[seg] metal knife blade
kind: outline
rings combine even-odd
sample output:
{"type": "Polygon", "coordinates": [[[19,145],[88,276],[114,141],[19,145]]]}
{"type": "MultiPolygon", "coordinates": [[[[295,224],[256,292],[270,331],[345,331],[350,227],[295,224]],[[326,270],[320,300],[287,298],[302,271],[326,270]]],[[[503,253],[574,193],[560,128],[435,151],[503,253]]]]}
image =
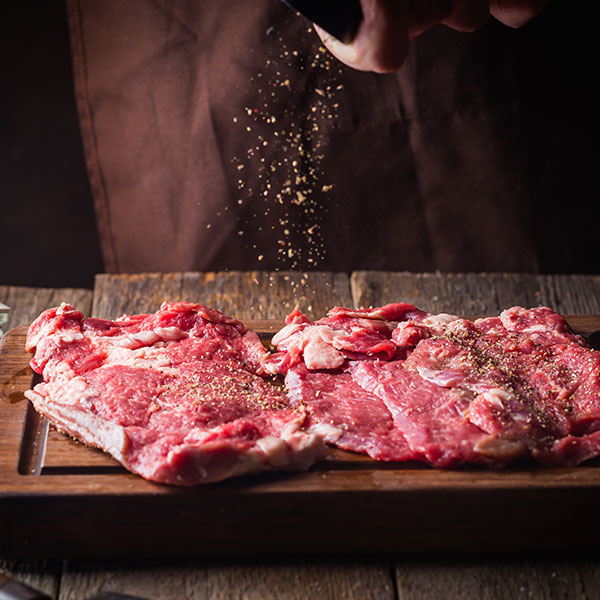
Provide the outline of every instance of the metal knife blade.
{"type": "MultiPolygon", "coordinates": [[[[0,571],[0,600],[51,600],[50,596],[46,595],[31,587],[15,580],[8,576],[4,575],[0,571]]],[[[145,600],[141,597],[111,592],[101,592],[88,599],[91,600],[145,600]]]]}
{"type": "Polygon", "coordinates": [[[360,0],[282,0],[333,36],[344,43],[350,43],[355,36],[363,16],[361,7],[360,0]]]}
{"type": "Polygon", "coordinates": [[[7,576],[0,573],[0,600],[51,600],[50,597],[29,586],[14,580],[7,576]]]}

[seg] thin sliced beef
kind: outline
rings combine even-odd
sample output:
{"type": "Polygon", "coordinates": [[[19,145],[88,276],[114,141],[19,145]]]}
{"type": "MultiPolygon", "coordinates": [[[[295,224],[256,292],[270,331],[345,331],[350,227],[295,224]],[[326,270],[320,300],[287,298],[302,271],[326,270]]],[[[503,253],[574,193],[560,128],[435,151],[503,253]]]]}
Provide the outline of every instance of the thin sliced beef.
{"type": "Polygon", "coordinates": [[[392,333],[400,320],[409,323],[421,323],[429,317],[426,313],[409,304],[403,303],[396,303],[373,309],[359,309],[355,310],[338,307],[332,309],[325,318],[312,322],[298,310],[293,311],[286,319],[286,325],[274,336],[272,341],[279,351],[268,360],[267,368],[272,372],[286,372],[292,365],[302,362],[310,369],[329,369],[341,367],[346,359],[374,358],[391,359],[396,355],[399,346],[392,338],[392,333]]]}
{"type": "MultiPolygon", "coordinates": [[[[422,456],[426,462],[437,467],[453,467],[466,462],[492,464],[492,460],[477,450],[479,444],[485,444],[490,436],[468,421],[464,415],[469,406],[469,396],[459,390],[445,388],[423,379],[418,373],[405,368],[401,361],[378,362],[355,361],[350,367],[352,380],[360,387],[381,399],[389,412],[395,426],[404,436],[410,449],[414,454],[422,456]]],[[[502,453],[510,452],[513,458],[517,454],[511,444],[511,448],[502,448],[502,453]]]]}
{"type": "MultiPolygon", "coordinates": [[[[513,458],[513,454],[530,455],[542,464],[572,465],[597,455],[600,449],[600,353],[587,347],[582,338],[573,334],[562,317],[547,308],[527,310],[515,307],[502,313],[499,318],[483,319],[474,322],[458,320],[450,324],[443,336],[423,340],[405,361],[404,368],[419,375],[429,382],[467,398],[469,407],[464,410],[465,419],[490,436],[474,447],[479,453],[502,463],[513,458]]],[[[390,408],[393,402],[388,396],[386,403],[390,408]]]]}
{"type": "Polygon", "coordinates": [[[36,409],[60,429],[85,443],[106,450],[129,469],[153,481],[181,485],[190,485],[268,469],[304,469],[324,454],[325,448],[319,436],[302,431],[305,415],[302,407],[292,408],[280,386],[260,375],[267,353],[256,334],[245,329],[242,323],[204,306],[184,302],[165,304],[155,314],[126,316],[116,320],[84,319],[81,313],[68,305],[46,311],[30,326],[26,347],[34,354],[31,364],[35,371],[43,375],[44,381],[27,394],[36,409]]]}
{"type": "Polygon", "coordinates": [[[390,431],[376,428],[369,407],[380,398],[394,427],[410,449],[405,456],[423,460],[437,467],[452,467],[468,462],[500,467],[519,457],[531,457],[545,465],[575,465],[600,453],[600,353],[587,347],[582,338],[574,334],[562,317],[548,308],[524,309],[516,306],[495,317],[473,322],[448,315],[430,315],[404,304],[357,311],[335,308],[325,319],[312,323],[299,313],[292,313],[286,328],[274,338],[281,353],[268,360],[267,365],[286,373],[286,380],[296,402],[304,402],[312,426],[333,421],[337,429],[345,431],[341,442],[329,439],[343,448],[363,452],[386,445],[390,431]],[[314,389],[319,387],[334,390],[337,402],[324,402],[314,389]],[[368,393],[362,404],[356,386],[368,393]],[[346,402],[352,404],[352,411],[341,408],[346,402]],[[387,348],[390,341],[396,346],[394,353],[387,348]]]}
{"type": "Polygon", "coordinates": [[[574,334],[561,316],[547,308],[524,309],[516,306],[495,317],[470,321],[446,314],[432,315],[404,302],[362,310],[333,308],[325,318],[314,322],[295,310],[273,339],[278,351],[269,356],[257,337],[239,322],[207,307],[186,303],[164,304],[156,314],[124,316],[114,321],[87,318],[67,304],[43,313],[29,328],[28,349],[35,353],[31,365],[45,380],[27,395],[37,409],[63,430],[86,443],[104,448],[131,470],[155,481],[187,485],[265,469],[304,468],[324,453],[325,442],[381,460],[419,460],[437,467],[453,467],[469,462],[498,468],[520,457],[532,458],[544,465],[574,465],[600,454],[600,353],[589,348],[581,337],[574,334]],[[271,378],[278,374],[285,375],[285,390],[271,378]]]}
{"type": "MultiPolygon", "coordinates": [[[[374,359],[390,360],[405,353],[405,348],[399,346],[391,337],[400,321],[407,324],[421,323],[430,316],[409,304],[399,303],[373,309],[350,310],[338,307],[331,310],[326,318],[313,322],[296,310],[288,316],[285,327],[274,336],[273,341],[279,351],[267,360],[266,368],[272,372],[285,373],[285,381],[292,403],[305,407],[308,415],[307,422],[309,430],[323,436],[326,441],[342,449],[364,453],[375,459],[390,461],[425,460],[424,455],[409,446],[402,431],[395,425],[393,417],[382,398],[359,384],[350,373],[352,364],[371,364],[374,359]]],[[[441,316],[431,322],[430,328],[436,328],[446,318],[441,316]]]]}
{"type": "Polygon", "coordinates": [[[412,451],[402,433],[395,425],[390,413],[381,398],[371,393],[356,383],[349,372],[340,370],[333,372],[319,371],[309,371],[304,364],[297,364],[288,371],[286,382],[290,399],[294,406],[305,406],[308,414],[306,424],[310,431],[323,437],[325,441],[334,445],[341,449],[364,453],[374,459],[390,461],[421,460],[421,456],[412,451]]]}

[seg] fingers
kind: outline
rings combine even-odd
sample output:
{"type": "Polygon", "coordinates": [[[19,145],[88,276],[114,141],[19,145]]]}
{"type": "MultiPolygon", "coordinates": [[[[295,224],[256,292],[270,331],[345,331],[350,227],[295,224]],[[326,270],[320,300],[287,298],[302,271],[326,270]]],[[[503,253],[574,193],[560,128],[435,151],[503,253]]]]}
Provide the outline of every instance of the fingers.
{"type": "Polygon", "coordinates": [[[486,23],[489,18],[489,0],[453,0],[451,14],[442,22],[446,25],[458,31],[471,32],[476,30],[486,23]]]}
{"type": "Polygon", "coordinates": [[[355,69],[380,73],[392,72],[398,70],[406,59],[409,48],[409,11],[408,0],[361,0],[363,15],[363,20],[353,41],[349,44],[344,44],[327,33],[317,26],[314,27],[328,50],[340,61],[355,69]]]}
{"type": "Polygon", "coordinates": [[[549,0],[361,0],[363,19],[354,40],[349,44],[344,44],[315,25],[315,29],[326,47],[339,60],[349,66],[359,70],[386,73],[397,71],[402,65],[408,55],[410,43],[429,28],[439,23],[443,23],[454,29],[467,32],[476,30],[488,20],[490,13],[500,21],[511,27],[520,27],[544,10],[549,0]]]}
{"type": "Polygon", "coordinates": [[[548,4],[548,0],[490,0],[490,13],[497,19],[504,24],[510,27],[517,28],[521,27],[543,11],[548,4]]]}
{"type": "Polygon", "coordinates": [[[411,0],[409,3],[408,25],[409,29],[409,38],[412,41],[418,37],[428,29],[442,22],[451,15],[453,2],[450,0],[411,0]]]}
{"type": "Polygon", "coordinates": [[[452,0],[361,0],[363,20],[355,37],[351,44],[343,44],[317,26],[314,27],[325,45],[334,56],[344,63],[359,70],[372,71],[379,73],[386,73],[398,70],[405,60],[408,54],[410,43],[426,30],[439,23],[451,14],[452,0]]]}

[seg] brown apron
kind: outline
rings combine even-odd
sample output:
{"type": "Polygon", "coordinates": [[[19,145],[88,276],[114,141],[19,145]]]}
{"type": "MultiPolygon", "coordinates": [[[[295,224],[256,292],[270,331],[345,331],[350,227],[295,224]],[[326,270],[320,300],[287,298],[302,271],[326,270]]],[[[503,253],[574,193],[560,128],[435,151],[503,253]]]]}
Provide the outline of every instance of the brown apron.
{"type": "Polygon", "coordinates": [[[532,242],[526,171],[516,100],[509,31],[493,22],[474,34],[462,34],[440,26],[426,33],[413,47],[406,65],[395,75],[378,75],[346,69],[322,49],[308,22],[277,0],[162,1],[68,0],[78,110],[106,268],[110,272],[263,269],[379,269],[425,271],[538,271],[538,259],[532,242]]]}

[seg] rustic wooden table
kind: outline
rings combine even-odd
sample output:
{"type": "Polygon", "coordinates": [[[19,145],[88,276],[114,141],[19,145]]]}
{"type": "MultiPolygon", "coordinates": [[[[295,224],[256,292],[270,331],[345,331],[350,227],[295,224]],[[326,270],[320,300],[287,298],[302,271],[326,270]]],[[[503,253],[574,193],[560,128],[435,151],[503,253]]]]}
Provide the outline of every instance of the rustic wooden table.
{"type": "MultiPolygon", "coordinates": [[[[61,600],[82,600],[102,590],[134,595],[148,599],[305,598],[371,598],[375,599],[466,598],[600,598],[600,552],[570,553],[494,554],[491,546],[489,554],[370,556],[320,556],[318,547],[312,556],[278,556],[277,547],[267,556],[248,558],[251,549],[241,550],[239,558],[168,560],[77,560],[76,556],[61,560],[0,560],[0,571],[61,600]]],[[[241,319],[280,319],[296,305],[315,319],[335,305],[368,306],[399,300],[414,303],[425,310],[470,315],[492,314],[512,305],[534,306],[545,304],[564,314],[600,313],[600,276],[496,274],[426,274],[358,272],[351,275],[332,273],[228,273],[131,274],[120,276],[98,275],[93,290],[69,289],[41,289],[0,286],[0,301],[12,308],[4,330],[29,323],[40,311],[65,301],[94,316],[113,318],[123,313],[154,311],[163,300],[189,300],[208,304],[241,319]]]]}

